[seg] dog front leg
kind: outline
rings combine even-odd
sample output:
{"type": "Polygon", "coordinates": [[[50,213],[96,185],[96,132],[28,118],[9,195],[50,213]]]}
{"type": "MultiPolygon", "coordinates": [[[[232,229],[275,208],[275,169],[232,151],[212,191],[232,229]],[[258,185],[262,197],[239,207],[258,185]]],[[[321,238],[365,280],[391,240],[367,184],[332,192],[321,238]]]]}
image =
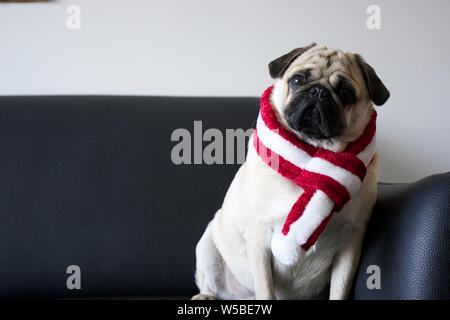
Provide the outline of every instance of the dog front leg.
{"type": "Polygon", "coordinates": [[[364,233],[359,230],[354,230],[348,243],[336,256],[332,266],[332,270],[330,288],[330,300],[343,300],[347,299],[353,284],[353,280],[359,261],[364,233]]]}
{"type": "Polygon", "coordinates": [[[255,299],[260,300],[270,300],[275,299],[275,296],[273,286],[272,263],[272,254],[269,245],[269,241],[266,239],[267,233],[263,230],[254,227],[253,229],[246,233],[247,253],[249,261],[250,269],[252,276],[255,299]]]}
{"type": "Polygon", "coordinates": [[[375,186],[368,186],[365,190],[366,192],[359,196],[354,202],[349,205],[353,206],[348,210],[351,212],[357,213],[358,219],[358,224],[354,225],[351,235],[341,249],[337,252],[333,262],[331,272],[330,293],[329,300],[342,300],[347,299],[353,284],[354,276],[359,263],[361,252],[362,244],[367,223],[370,217],[376,198],[376,183],[375,186]]]}
{"type": "Polygon", "coordinates": [[[377,186],[379,167],[379,157],[375,155],[369,167],[361,188],[361,192],[349,203],[348,212],[353,213],[351,220],[354,221],[354,229],[350,237],[346,243],[336,255],[332,265],[330,289],[330,300],[340,300],[347,299],[353,283],[354,276],[360,260],[361,250],[365,230],[377,197],[377,186]]]}

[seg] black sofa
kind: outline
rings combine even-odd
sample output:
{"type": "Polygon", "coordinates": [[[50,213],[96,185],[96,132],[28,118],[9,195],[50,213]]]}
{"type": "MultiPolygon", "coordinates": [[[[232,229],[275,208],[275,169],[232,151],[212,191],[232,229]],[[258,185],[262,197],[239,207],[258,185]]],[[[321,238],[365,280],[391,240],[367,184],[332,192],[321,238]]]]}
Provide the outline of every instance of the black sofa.
{"type": "MultiPolygon", "coordinates": [[[[257,115],[259,101],[255,98],[208,98],[96,96],[6,97],[0,99],[0,298],[162,298],[189,297],[197,292],[194,282],[194,248],[206,225],[220,205],[238,165],[174,165],[171,160],[171,151],[176,142],[171,141],[171,134],[175,128],[186,128],[193,133],[193,120],[202,120],[203,129],[250,128],[257,115]],[[78,265],[81,269],[81,289],[69,290],[66,285],[69,265],[78,265]]],[[[351,298],[358,299],[450,299],[450,203],[450,173],[430,176],[411,184],[380,184],[378,201],[365,237],[363,254],[351,298]],[[378,265],[381,270],[381,289],[369,290],[366,284],[369,265],[378,265]]]]}

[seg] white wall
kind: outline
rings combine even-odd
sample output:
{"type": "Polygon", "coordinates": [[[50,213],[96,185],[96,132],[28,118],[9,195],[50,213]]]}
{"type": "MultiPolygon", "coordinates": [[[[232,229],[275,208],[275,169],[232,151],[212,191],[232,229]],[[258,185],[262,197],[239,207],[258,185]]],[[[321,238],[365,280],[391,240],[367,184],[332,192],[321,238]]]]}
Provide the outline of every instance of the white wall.
{"type": "Polygon", "coordinates": [[[334,0],[295,1],[283,0],[272,1],[152,0],[61,0],[46,4],[0,4],[0,94],[115,94],[257,96],[271,82],[267,70],[267,62],[291,49],[314,41],[360,53],[372,64],[391,91],[391,98],[385,106],[379,108],[379,147],[382,157],[382,181],[410,181],[432,173],[450,170],[450,104],[447,100],[450,92],[450,18],[450,1],[334,0]],[[78,4],[82,11],[82,27],[80,31],[69,31],[66,27],[66,9],[69,4],[78,4]],[[381,6],[382,30],[372,32],[366,28],[366,9],[371,3],[381,6]]]}

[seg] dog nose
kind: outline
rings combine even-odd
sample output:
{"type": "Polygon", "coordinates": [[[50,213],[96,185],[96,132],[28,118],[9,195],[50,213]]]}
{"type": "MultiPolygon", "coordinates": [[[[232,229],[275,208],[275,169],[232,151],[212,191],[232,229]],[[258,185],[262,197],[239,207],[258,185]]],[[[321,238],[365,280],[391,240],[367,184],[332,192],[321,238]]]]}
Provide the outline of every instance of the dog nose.
{"type": "Polygon", "coordinates": [[[317,99],[327,98],[331,96],[330,91],[326,88],[322,86],[314,86],[309,89],[310,94],[314,96],[317,99]]]}

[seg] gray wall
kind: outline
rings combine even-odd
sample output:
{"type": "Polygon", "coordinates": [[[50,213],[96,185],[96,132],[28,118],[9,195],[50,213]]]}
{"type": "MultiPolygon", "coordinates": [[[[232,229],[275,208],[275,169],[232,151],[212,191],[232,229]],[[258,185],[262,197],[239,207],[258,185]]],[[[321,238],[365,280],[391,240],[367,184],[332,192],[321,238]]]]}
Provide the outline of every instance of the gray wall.
{"type": "Polygon", "coordinates": [[[449,57],[450,1],[390,1],[374,0],[269,1],[147,0],[63,0],[45,4],[0,4],[0,94],[108,94],[258,96],[271,81],[267,71],[267,62],[296,46],[307,44],[313,41],[360,53],[373,65],[392,93],[391,100],[384,106],[379,108],[379,147],[382,157],[382,181],[410,181],[432,173],[450,170],[450,104],[446,101],[450,90],[449,57]],[[66,9],[69,4],[78,4],[82,11],[82,28],[77,32],[66,28],[66,9]],[[371,31],[366,28],[366,9],[371,3],[381,7],[382,30],[371,31]]]}

